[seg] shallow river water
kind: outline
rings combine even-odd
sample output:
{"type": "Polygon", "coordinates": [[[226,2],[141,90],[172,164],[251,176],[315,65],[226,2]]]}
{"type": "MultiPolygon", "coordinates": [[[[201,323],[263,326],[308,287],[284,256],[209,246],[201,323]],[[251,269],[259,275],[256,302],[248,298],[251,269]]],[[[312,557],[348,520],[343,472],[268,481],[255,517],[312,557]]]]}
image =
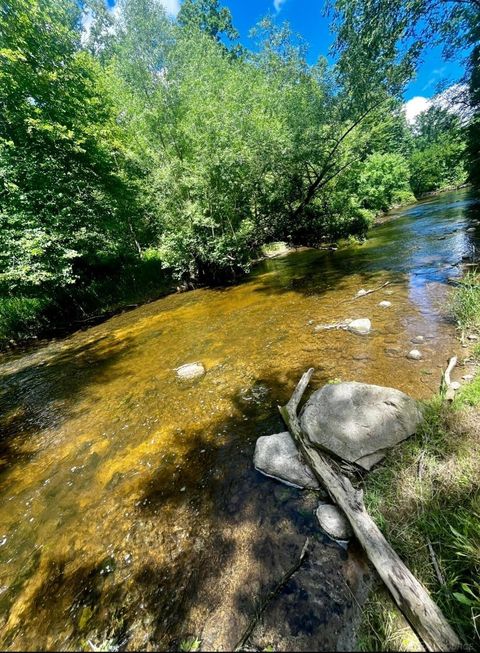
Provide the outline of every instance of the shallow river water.
{"type": "Polygon", "coordinates": [[[261,263],[245,281],[237,286],[172,295],[115,317],[98,326],[23,354],[3,356],[0,366],[0,649],[175,649],[188,636],[198,636],[205,648],[229,650],[237,643],[259,603],[297,558],[307,535],[311,537],[311,553],[306,563],[270,604],[252,638],[253,646],[325,650],[348,648],[371,572],[354,544],[347,552],[318,532],[313,516],[317,498],[260,476],[251,466],[256,437],[284,430],[276,405],[287,400],[302,372],[314,366],[313,389],[332,379],[354,380],[396,387],[421,400],[436,392],[447,357],[462,351],[447,313],[451,285],[480,235],[480,208],[466,190],[437,196],[394,213],[372,230],[368,242],[331,251],[303,251],[261,263]],[[362,317],[371,318],[373,331],[364,337],[337,330],[315,332],[315,325],[362,317]],[[200,360],[208,371],[202,380],[185,384],[176,381],[175,367],[200,360]],[[388,281],[388,287],[353,301],[359,288],[373,289],[388,281]],[[422,350],[423,360],[414,363],[405,357],[414,346],[422,350]],[[411,344],[418,334],[426,339],[421,346],[411,344]],[[390,309],[377,306],[385,298],[392,302],[390,309]]]}

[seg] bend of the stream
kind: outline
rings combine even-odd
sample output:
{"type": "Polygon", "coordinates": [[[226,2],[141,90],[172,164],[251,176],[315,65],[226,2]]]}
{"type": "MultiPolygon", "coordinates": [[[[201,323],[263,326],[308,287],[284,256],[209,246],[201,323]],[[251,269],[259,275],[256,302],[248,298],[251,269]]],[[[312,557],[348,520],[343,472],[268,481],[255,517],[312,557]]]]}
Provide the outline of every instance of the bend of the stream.
{"type": "Polygon", "coordinates": [[[256,437],[284,430],[276,406],[287,399],[302,372],[314,366],[313,388],[335,378],[394,386],[421,400],[436,392],[447,357],[461,350],[448,314],[448,300],[452,279],[460,274],[462,258],[468,256],[480,235],[479,206],[466,190],[437,196],[394,213],[372,230],[368,242],[331,251],[307,250],[262,263],[238,286],[172,295],[25,354],[3,356],[0,369],[0,649],[175,649],[183,638],[196,635],[207,649],[230,650],[237,642],[258,604],[295,560],[308,534],[314,544],[307,562],[272,602],[252,640],[260,648],[272,643],[277,649],[320,650],[344,649],[350,644],[369,571],[354,544],[347,552],[320,534],[312,515],[318,498],[261,476],[251,466],[256,437]],[[341,331],[315,331],[315,325],[362,317],[371,318],[373,331],[364,337],[341,331]],[[179,383],[173,370],[183,364],[201,360],[208,371],[201,380],[179,383]],[[416,336],[423,335],[422,361],[407,360],[406,355],[416,336]],[[357,290],[378,287],[388,280],[388,287],[354,301],[357,290]],[[393,304],[388,309],[378,306],[386,298],[393,304]]]}

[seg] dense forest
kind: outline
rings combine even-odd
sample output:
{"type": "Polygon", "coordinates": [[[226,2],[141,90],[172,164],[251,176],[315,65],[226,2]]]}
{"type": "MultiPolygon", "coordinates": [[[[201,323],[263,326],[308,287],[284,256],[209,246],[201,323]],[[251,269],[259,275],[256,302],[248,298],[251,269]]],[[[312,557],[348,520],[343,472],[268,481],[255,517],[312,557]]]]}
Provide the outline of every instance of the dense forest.
{"type": "Polygon", "coordinates": [[[222,283],[248,270],[265,244],[275,241],[312,246],[351,235],[362,238],[378,213],[427,193],[479,181],[480,75],[478,61],[479,6],[477,2],[390,2],[386,0],[338,0],[329,7],[338,34],[331,65],[323,57],[313,65],[307,64],[307,45],[285,25],[267,16],[253,29],[257,45],[249,51],[241,45],[229,11],[216,0],[184,0],[176,20],[168,17],[158,0],[120,0],[112,13],[102,0],[6,0],[0,4],[0,341],[30,337],[53,325],[58,327],[133,301],[155,296],[175,284],[182,287],[222,283]],[[400,98],[427,41],[436,39],[452,52],[459,43],[472,45],[463,85],[459,83],[454,112],[442,96],[411,125],[407,123],[400,98]]]}

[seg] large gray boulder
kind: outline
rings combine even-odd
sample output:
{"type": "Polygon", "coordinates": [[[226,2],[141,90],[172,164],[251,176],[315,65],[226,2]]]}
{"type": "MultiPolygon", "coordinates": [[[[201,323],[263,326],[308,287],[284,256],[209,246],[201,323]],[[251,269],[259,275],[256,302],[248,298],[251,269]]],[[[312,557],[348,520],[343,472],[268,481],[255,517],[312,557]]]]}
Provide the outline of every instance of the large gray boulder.
{"type": "Polygon", "coordinates": [[[256,469],[265,475],[274,478],[294,487],[300,488],[319,489],[319,484],[308,467],[303,461],[289,432],[288,431],[268,436],[262,436],[257,440],[254,457],[254,465],[256,469]]]}
{"type": "Polygon", "coordinates": [[[369,469],[382,459],[387,449],[414,434],[423,417],[417,402],[399,390],[355,382],[347,382],[338,384],[330,384],[313,393],[307,402],[301,414],[301,425],[303,430],[313,444],[334,454],[347,461],[356,463],[364,468],[369,469]]]}

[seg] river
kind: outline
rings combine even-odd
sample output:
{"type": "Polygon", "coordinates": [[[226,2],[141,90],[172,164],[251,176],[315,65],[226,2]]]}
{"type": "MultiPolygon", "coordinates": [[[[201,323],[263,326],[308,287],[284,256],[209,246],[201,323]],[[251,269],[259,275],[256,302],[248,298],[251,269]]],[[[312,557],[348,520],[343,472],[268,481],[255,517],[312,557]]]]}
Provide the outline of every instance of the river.
{"type": "Polygon", "coordinates": [[[243,283],[231,287],[201,290],[168,296],[61,340],[49,342],[29,352],[3,355],[0,365],[0,649],[176,649],[188,635],[200,638],[205,649],[232,649],[261,600],[296,560],[306,536],[312,539],[309,560],[270,604],[252,639],[254,646],[317,651],[349,646],[371,574],[355,544],[346,551],[320,534],[312,514],[317,498],[263,477],[252,468],[253,447],[258,436],[284,430],[276,405],[287,400],[302,372],[314,366],[313,388],[335,379],[360,381],[396,387],[422,400],[436,392],[448,356],[462,353],[447,307],[452,281],[461,274],[461,258],[469,255],[480,235],[479,207],[466,189],[434,197],[390,214],[363,244],[346,245],[335,251],[306,250],[262,262],[243,283]],[[365,338],[341,331],[315,331],[315,325],[362,317],[371,318],[373,331],[365,338]],[[191,361],[202,361],[208,371],[202,380],[185,384],[176,379],[174,368],[191,361]],[[421,362],[405,358],[418,335],[424,336],[421,362]],[[357,290],[377,287],[388,281],[388,287],[354,301],[357,290]],[[392,302],[390,309],[377,306],[385,298],[392,302]]]}

